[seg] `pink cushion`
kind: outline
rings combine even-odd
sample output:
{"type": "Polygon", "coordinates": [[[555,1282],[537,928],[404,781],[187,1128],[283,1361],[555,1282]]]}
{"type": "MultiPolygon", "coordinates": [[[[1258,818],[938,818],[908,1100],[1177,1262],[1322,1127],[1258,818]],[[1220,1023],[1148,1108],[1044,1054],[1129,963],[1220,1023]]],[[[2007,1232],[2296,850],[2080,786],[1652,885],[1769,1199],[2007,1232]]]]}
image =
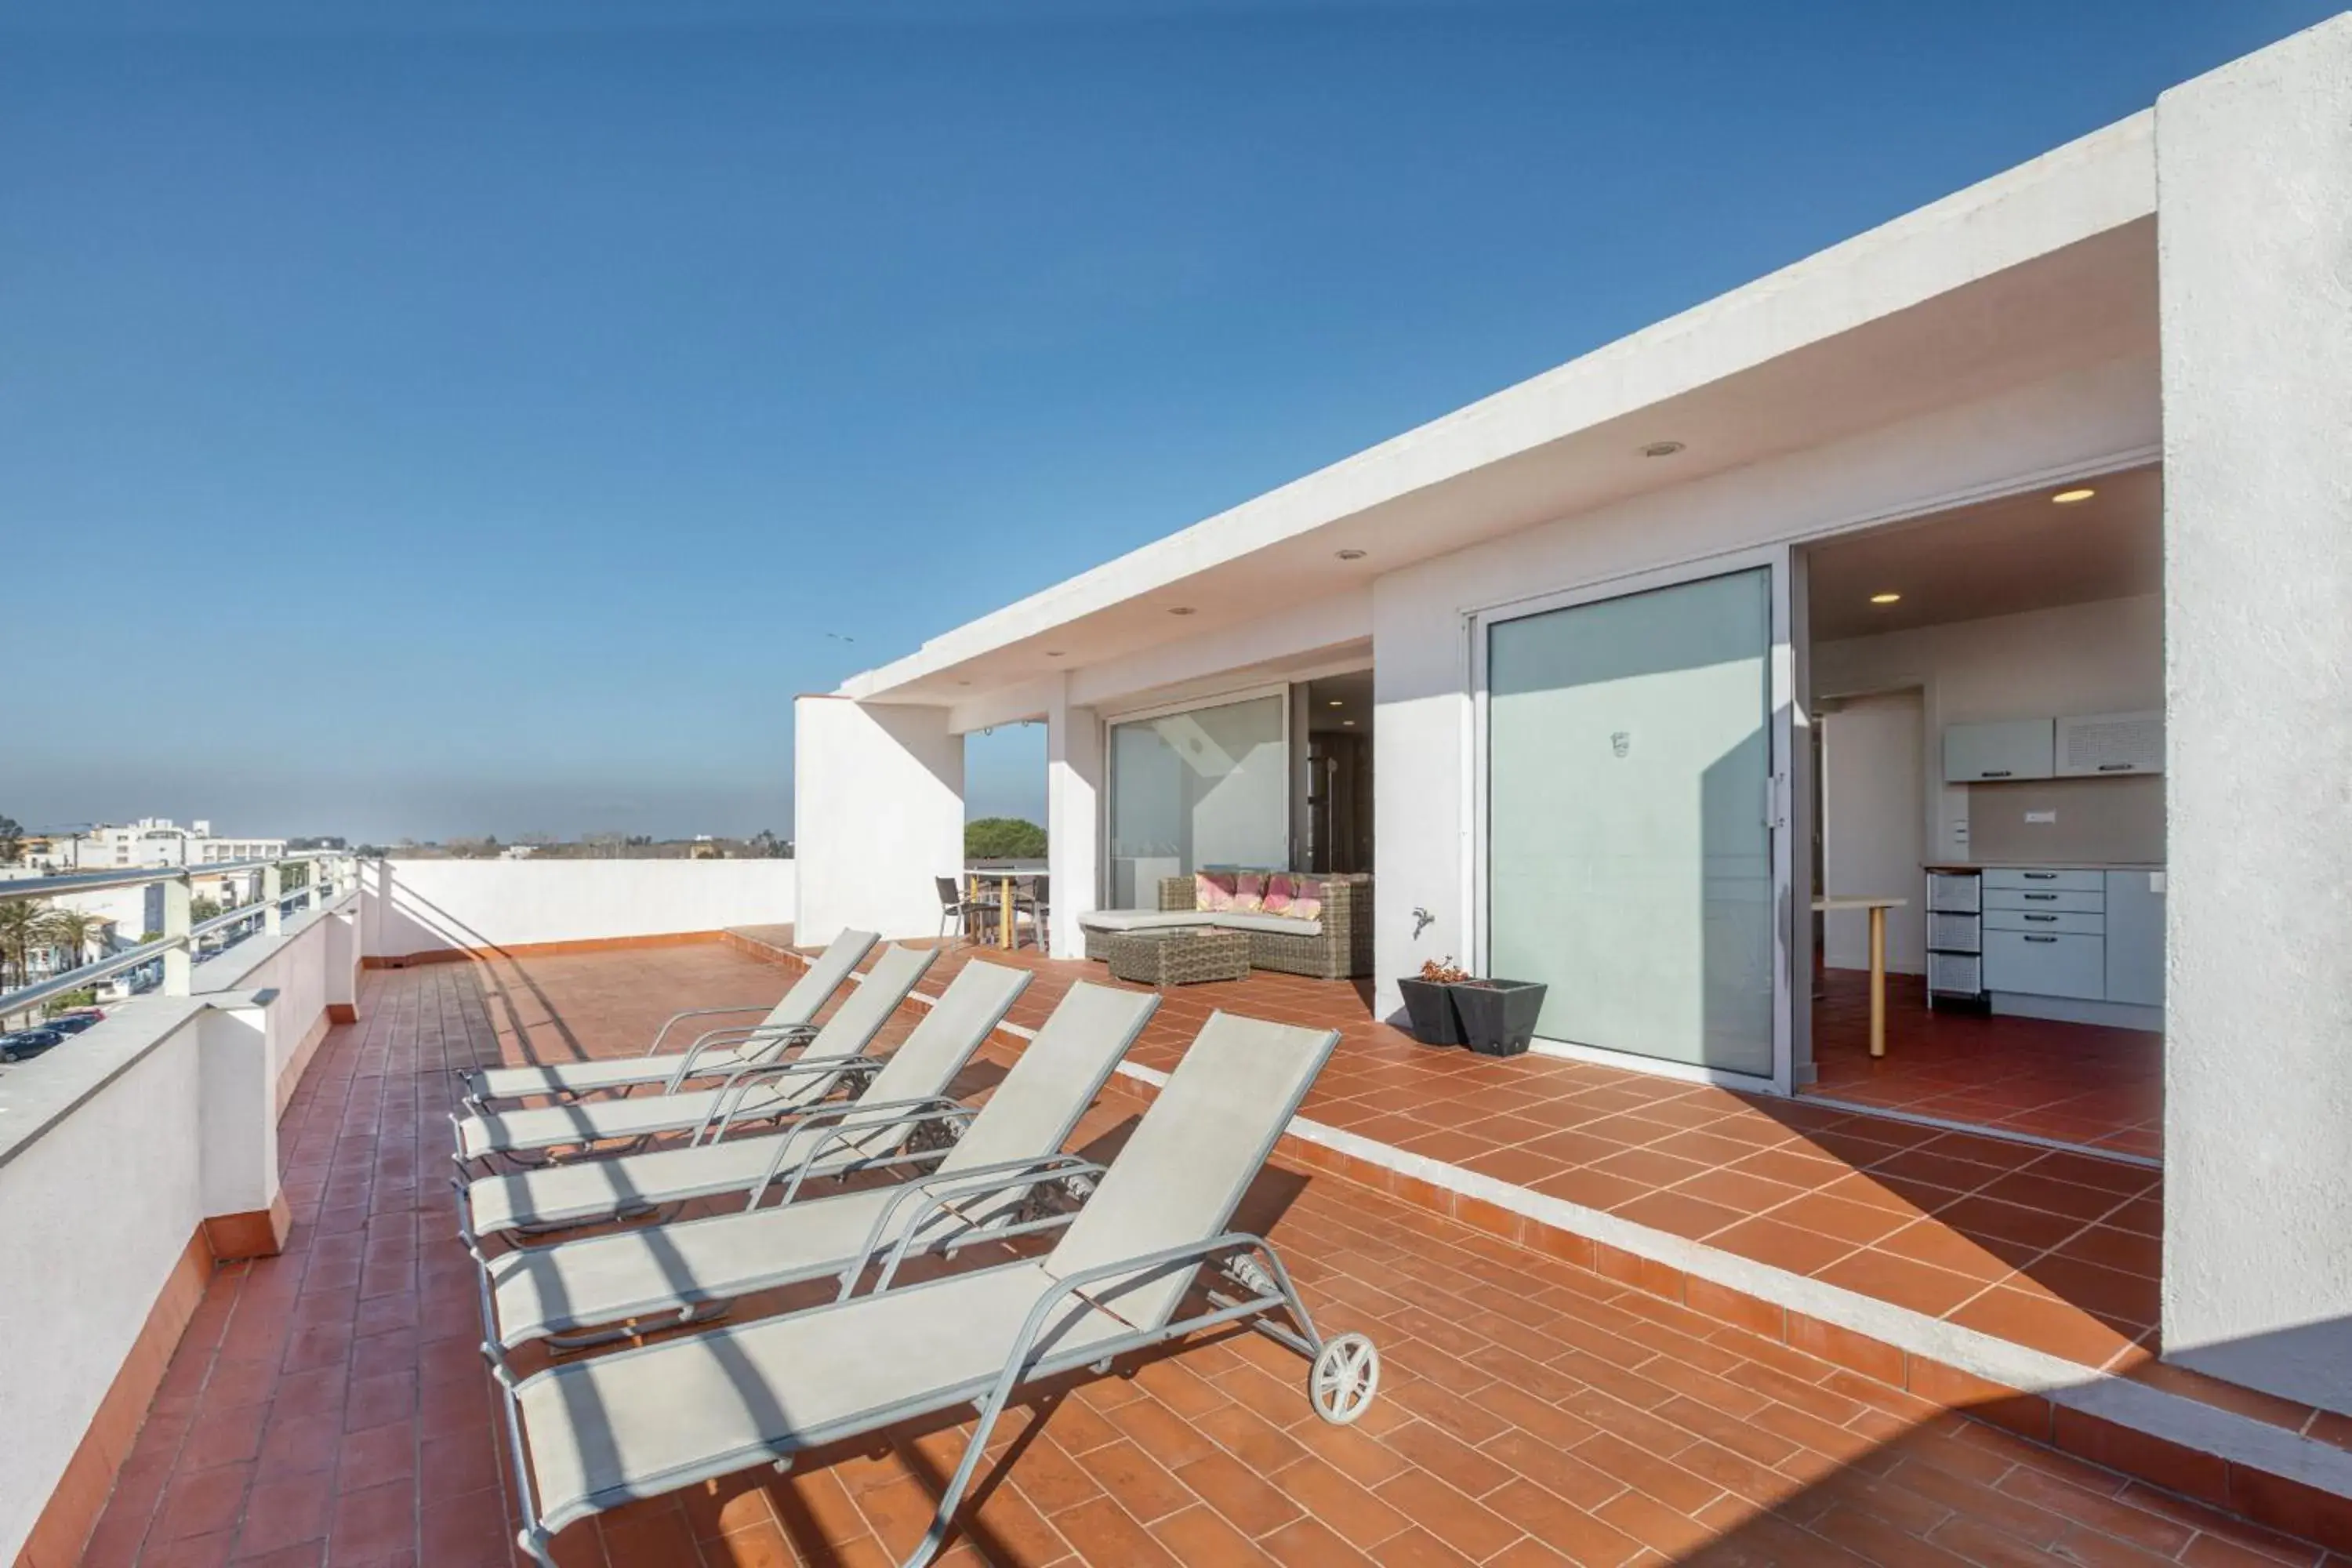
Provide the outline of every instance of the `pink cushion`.
{"type": "Polygon", "coordinates": [[[1262,905],[1264,912],[1271,914],[1283,914],[1288,910],[1295,896],[1293,880],[1287,874],[1276,873],[1268,878],[1262,905]]]}
{"type": "Polygon", "coordinates": [[[1286,910],[1282,911],[1291,918],[1305,920],[1318,920],[1323,907],[1320,882],[1301,879],[1297,884],[1286,910]]]}
{"type": "Polygon", "coordinates": [[[1262,909],[1267,879],[1261,873],[1245,872],[1237,874],[1234,879],[1231,908],[1237,911],[1258,912],[1262,909]]]}
{"type": "Polygon", "coordinates": [[[1234,909],[1234,879],[1229,874],[1196,873],[1195,909],[1207,911],[1222,911],[1234,909]]]}

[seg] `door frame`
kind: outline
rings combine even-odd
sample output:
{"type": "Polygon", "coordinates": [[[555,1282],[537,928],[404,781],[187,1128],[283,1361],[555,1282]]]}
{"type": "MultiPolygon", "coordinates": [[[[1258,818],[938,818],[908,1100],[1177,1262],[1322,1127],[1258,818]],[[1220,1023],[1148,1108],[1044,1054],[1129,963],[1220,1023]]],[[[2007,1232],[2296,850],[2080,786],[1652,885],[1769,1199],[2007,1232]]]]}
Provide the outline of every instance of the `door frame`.
{"type": "Polygon", "coordinates": [[[1791,1092],[1794,1022],[1795,816],[1791,791],[1795,679],[1791,624],[1791,544],[1780,542],[1591,581],[1570,588],[1505,601],[1466,612],[1467,688],[1472,706],[1465,769],[1472,811],[1463,890],[1472,964],[1482,973],[1487,969],[1489,942],[1490,763],[1487,665],[1491,628],[1499,623],[1759,569],[1767,571],[1769,636],[1767,656],[1768,799],[1759,805],[1766,814],[1772,886],[1772,1069],[1767,1076],[1645,1058],[1633,1053],[1538,1037],[1530,1048],[1538,1053],[1741,1089],[1786,1095],[1791,1092]]]}

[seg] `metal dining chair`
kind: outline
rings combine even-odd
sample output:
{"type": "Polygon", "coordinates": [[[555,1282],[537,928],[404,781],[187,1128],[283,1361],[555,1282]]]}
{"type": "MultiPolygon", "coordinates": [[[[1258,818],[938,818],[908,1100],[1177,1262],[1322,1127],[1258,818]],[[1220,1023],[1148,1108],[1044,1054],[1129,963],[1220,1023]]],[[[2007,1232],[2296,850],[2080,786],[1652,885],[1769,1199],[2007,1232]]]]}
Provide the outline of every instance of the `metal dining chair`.
{"type": "Polygon", "coordinates": [[[1045,950],[1045,930],[1050,910],[1049,875],[1040,874],[1016,879],[1013,885],[1013,907],[1016,919],[1016,938],[1018,916],[1025,910],[1031,922],[1033,944],[1042,952],[1045,950]]]}
{"type": "Polygon", "coordinates": [[[942,921],[941,938],[946,937],[960,923],[962,936],[968,941],[972,939],[975,922],[993,913],[993,901],[965,897],[961,878],[942,876],[934,879],[941,907],[942,921]]]}

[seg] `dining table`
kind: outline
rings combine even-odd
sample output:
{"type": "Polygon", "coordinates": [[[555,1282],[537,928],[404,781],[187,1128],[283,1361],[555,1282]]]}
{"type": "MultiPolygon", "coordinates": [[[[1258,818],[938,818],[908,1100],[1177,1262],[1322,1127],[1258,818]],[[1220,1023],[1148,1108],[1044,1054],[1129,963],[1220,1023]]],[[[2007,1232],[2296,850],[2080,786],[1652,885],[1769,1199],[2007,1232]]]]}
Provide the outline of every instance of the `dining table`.
{"type": "Polygon", "coordinates": [[[1906,907],[1906,898],[1884,895],[1832,895],[1813,898],[1811,908],[1817,912],[1867,910],[1870,991],[1869,1053],[1874,1058],[1885,1056],[1885,919],[1888,909],[1906,907]]]}
{"type": "MultiPolygon", "coordinates": [[[[984,903],[983,888],[993,883],[998,914],[996,943],[1003,951],[1015,947],[1015,911],[1013,892],[1016,879],[1048,874],[1050,863],[1044,861],[1008,860],[976,863],[965,866],[966,899],[972,903],[984,903]]],[[[1041,934],[1036,943],[1042,952],[1045,944],[1041,934]]]]}

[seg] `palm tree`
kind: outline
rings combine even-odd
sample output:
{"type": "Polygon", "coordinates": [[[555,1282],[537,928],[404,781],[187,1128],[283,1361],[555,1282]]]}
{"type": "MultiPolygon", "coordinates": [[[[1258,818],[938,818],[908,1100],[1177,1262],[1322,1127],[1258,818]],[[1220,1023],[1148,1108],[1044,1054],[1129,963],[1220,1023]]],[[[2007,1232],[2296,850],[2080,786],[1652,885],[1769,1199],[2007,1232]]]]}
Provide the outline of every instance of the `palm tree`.
{"type": "Polygon", "coordinates": [[[46,906],[28,899],[0,900],[0,973],[13,972],[19,984],[27,979],[30,952],[44,942],[44,930],[48,913],[46,906]]]}
{"type": "Polygon", "coordinates": [[[80,967],[86,960],[89,949],[102,940],[107,921],[82,910],[66,909],[50,911],[42,923],[42,939],[66,954],[66,962],[58,966],[60,972],[80,967]]]}

